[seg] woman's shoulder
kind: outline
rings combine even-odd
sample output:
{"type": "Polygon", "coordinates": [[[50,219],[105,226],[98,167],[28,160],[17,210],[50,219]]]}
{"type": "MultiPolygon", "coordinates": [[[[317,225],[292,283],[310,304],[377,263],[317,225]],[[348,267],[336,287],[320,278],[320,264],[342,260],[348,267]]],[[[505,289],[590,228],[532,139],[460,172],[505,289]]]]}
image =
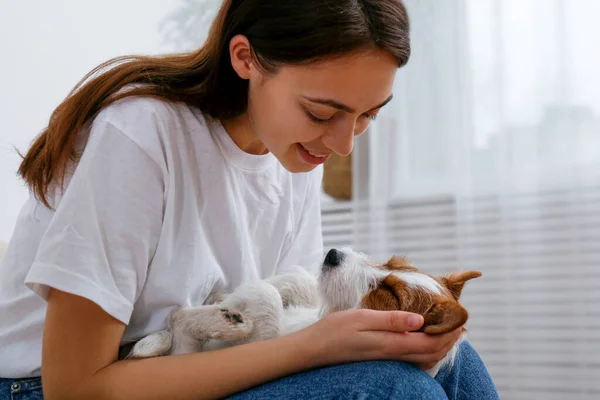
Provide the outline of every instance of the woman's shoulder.
{"type": "Polygon", "coordinates": [[[94,121],[108,122],[126,133],[132,131],[147,131],[150,127],[154,130],[168,130],[175,125],[180,124],[183,118],[188,114],[194,113],[191,107],[182,102],[173,102],[152,97],[140,96],[129,96],[112,103],[99,112],[94,121]]]}
{"type": "Polygon", "coordinates": [[[120,132],[124,138],[133,142],[153,157],[163,158],[166,151],[179,151],[178,142],[191,130],[197,131],[208,130],[207,122],[202,114],[184,103],[172,102],[150,97],[130,96],[119,100],[104,108],[96,117],[92,123],[92,133],[94,124],[98,127],[97,131],[102,132],[104,126],[109,125],[120,132]]]}

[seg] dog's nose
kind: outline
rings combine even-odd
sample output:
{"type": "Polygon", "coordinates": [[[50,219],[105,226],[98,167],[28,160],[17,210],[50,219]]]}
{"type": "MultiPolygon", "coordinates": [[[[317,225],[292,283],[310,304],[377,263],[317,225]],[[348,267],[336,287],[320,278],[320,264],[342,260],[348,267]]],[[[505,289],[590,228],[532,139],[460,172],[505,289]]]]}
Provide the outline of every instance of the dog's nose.
{"type": "Polygon", "coordinates": [[[344,254],[340,251],[336,249],[331,249],[327,254],[324,261],[327,266],[331,267],[335,267],[339,266],[342,262],[344,257],[344,254]]]}

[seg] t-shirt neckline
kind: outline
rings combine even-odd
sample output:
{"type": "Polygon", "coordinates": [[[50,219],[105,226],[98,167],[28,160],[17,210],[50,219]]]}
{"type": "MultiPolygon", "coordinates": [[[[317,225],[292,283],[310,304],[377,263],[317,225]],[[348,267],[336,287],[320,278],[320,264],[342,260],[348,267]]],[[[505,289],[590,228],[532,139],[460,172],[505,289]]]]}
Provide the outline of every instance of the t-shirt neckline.
{"type": "Polygon", "coordinates": [[[271,152],[265,154],[259,155],[248,153],[239,148],[239,147],[233,140],[220,121],[206,118],[213,126],[212,130],[227,162],[243,170],[258,171],[268,168],[274,164],[277,160],[271,152]]]}

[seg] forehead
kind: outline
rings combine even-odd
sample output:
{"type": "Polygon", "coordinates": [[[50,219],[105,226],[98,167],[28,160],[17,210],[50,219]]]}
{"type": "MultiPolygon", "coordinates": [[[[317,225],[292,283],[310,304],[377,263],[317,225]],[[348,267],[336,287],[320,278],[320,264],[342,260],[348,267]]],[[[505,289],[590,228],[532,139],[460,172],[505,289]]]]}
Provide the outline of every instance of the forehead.
{"type": "Polygon", "coordinates": [[[314,97],[329,98],[344,102],[355,109],[370,108],[386,100],[391,95],[398,68],[397,61],[388,53],[382,50],[365,50],[324,61],[302,65],[290,65],[281,67],[275,79],[282,85],[286,85],[299,95],[308,95],[314,97]]]}

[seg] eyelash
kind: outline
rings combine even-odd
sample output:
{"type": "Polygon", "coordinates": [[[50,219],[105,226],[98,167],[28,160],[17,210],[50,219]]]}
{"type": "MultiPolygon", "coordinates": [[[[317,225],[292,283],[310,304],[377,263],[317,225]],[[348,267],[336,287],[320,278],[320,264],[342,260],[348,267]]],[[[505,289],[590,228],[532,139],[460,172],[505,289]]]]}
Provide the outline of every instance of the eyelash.
{"type": "MultiPolygon", "coordinates": [[[[332,119],[334,117],[327,119],[322,119],[318,118],[311,113],[307,109],[306,112],[309,118],[315,122],[320,124],[324,124],[329,123],[332,119]]],[[[362,115],[372,121],[376,120],[377,116],[377,115],[366,114],[362,115]]]]}

